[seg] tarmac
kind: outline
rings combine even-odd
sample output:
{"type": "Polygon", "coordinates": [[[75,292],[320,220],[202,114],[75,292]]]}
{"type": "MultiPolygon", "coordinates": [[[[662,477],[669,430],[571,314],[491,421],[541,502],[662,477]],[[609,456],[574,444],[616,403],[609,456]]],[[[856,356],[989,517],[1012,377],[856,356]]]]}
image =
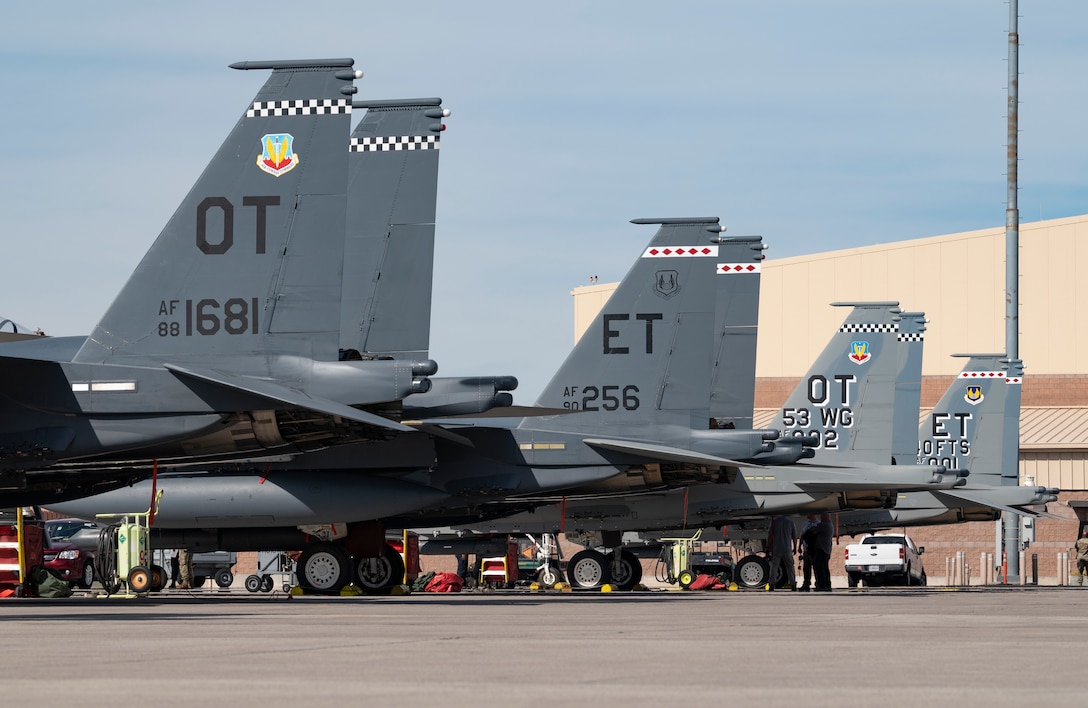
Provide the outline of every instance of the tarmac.
{"type": "Polygon", "coordinates": [[[828,593],[662,591],[533,593],[523,590],[382,597],[291,597],[281,592],[254,594],[239,590],[168,591],[150,598],[93,598],[86,595],[60,600],[23,599],[0,602],[0,628],[7,650],[1,685],[5,705],[63,705],[79,697],[116,706],[286,705],[287,699],[305,705],[491,706],[539,704],[629,706],[728,704],[835,706],[876,702],[886,705],[1015,706],[1080,702],[1085,692],[1088,588],[946,588],[836,590],[828,593]]]}

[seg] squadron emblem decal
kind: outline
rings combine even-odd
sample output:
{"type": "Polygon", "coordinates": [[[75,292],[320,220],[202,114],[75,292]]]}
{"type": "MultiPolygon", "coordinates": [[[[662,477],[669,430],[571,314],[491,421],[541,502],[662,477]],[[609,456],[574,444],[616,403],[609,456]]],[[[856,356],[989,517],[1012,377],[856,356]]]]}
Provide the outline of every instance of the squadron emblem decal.
{"type": "Polygon", "coordinates": [[[984,399],[981,385],[967,385],[964,396],[966,402],[972,405],[979,405],[984,399]]]}
{"type": "Polygon", "coordinates": [[[257,166],[262,170],[276,177],[280,176],[294,169],[299,162],[299,155],[293,151],[293,136],[289,134],[266,134],[261,140],[262,152],[256,159],[257,166]]]}
{"type": "Polygon", "coordinates": [[[859,365],[866,363],[871,359],[872,355],[869,349],[869,341],[852,341],[850,347],[850,351],[848,355],[849,360],[859,365]]]}
{"type": "Polygon", "coordinates": [[[674,270],[664,270],[656,272],[654,290],[658,295],[664,298],[668,298],[678,293],[681,289],[678,280],[678,272],[674,270]]]}

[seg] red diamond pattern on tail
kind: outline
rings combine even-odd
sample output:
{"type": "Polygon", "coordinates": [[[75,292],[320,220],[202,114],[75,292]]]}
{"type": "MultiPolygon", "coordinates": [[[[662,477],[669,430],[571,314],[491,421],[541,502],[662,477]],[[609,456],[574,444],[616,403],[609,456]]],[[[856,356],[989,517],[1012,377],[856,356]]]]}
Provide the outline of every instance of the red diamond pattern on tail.
{"type": "Polygon", "coordinates": [[[717,265],[717,274],[754,273],[760,272],[760,265],[752,263],[723,263],[717,265]]]}
{"type": "Polygon", "coordinates": [[[674,246],[670,247],[649,247],[643,252],[643,257],[692,257],[717,256],[718,252],[718,246],[674,246]]]}

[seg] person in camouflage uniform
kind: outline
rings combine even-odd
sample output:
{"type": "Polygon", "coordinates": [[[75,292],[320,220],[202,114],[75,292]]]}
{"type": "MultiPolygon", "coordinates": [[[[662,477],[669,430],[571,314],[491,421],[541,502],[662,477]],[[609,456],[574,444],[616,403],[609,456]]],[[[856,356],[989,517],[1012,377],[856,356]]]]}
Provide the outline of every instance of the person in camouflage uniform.
{"type": "Polygon", "coordinates": [[[180,589],[189,589],[193,588],[193,576],[192,551],[188,549],[179,549],[178,554],[178,559],[180,575],[180,579],[176,587],[180,589]]]}
{"type": "Polygon", "coordinates": [[[1084,581],[1084,577],[1088,572],[1088,526],[1085,526],[1082,530],[1080,538],[1076,540],[1075,548],[1077,555],[1077,565],[1078,585],[1082,585],[1084,581]]]}

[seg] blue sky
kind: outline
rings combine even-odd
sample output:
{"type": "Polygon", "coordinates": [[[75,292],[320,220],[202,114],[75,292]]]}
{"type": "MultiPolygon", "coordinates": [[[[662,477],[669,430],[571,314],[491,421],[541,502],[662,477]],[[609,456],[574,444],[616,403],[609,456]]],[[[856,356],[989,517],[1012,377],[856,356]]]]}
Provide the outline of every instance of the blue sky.
{"type": "MultiPolygon", "coordinates": [[[[603,283],[621,278],[652,232],[626,223],[634,217],[718,215],[732,234],[762,234],[772,259],[1004,224],[1008,4],[997,0],[686,2],[420,2],[412,3],[318,2],[208,3],[18,3],[6,9],[0,88],[7,102],[0,116],[5,158],[0,184],[5,220],[5,272],[0,281],[0,314],[56,335],[89,333],[262,82],[265,72],[232,72],[226,65],[239,60],[352,56],[366,77],[357,82],[359,98],[442,97],[453,113],[442,141],[432,345],[442,375],[515,374],[521,381],[517,402],[531,403],[569,350],[573,336],[571,290],[596,274],[603,283]]],[[[1088,4],[1080,0],[1021,0],[1020,210],[1023,222],[1088,212],[1085,139],[1088,4]]]]}

